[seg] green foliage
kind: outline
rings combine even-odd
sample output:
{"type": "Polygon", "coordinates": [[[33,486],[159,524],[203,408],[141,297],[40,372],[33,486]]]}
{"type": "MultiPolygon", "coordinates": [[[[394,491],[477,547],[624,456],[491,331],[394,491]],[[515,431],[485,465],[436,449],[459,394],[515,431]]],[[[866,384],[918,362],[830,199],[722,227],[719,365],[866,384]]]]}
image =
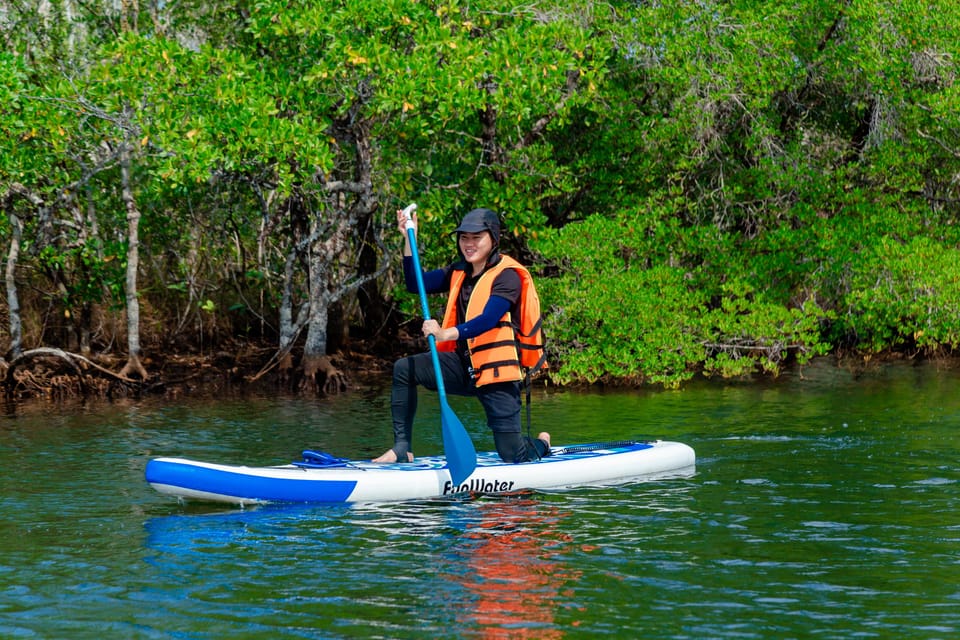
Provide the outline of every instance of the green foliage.
{"type": "Polygon", "coordinates": [[[691,310],[698,308],[700,295],[685,286],[682,271],[666,267],[647,270],[627,269],[617,273],[583,274],[591,286],[561,292],[564,285],[573,288],[568,278],[545,285],[543,294],[549,305],[550,352],[561,365],[554,375],[558,383],[612,380],[641,382],[646,381],[673,386],[693,375],[692,365],[705,357],[705,349],[698,339],[696,329],[688,323],[691,310]]]}
{"type": "Polygon", "coordinates": [[[862,261],[853,267],[850,292],[846,297],[845,327],[856,336],[857,344],[874,352],[905,347],[931,352],[960,349],[960,251],[954,246],[950,247],[924,237],[901,240],[885,236],[863,256],[862,261]]]}
{"type": "Polygon", "coordinates": [[[825,354],[830,346],[821,339],[821,325],[833,315],[824,311],[811,299],[798,306],[790,307],[780,302],[771,301],[744,282],[726,283],[722,288],[720,304],[704,313],[700,320],[703,334],[707,340],[708,355],[704,363],[705,372],[726,377],[751,373],[759,368],[768,373],[777,374],[791,356],[801,365],[814,356],[825,354]]]}
{"type": "Polygon", "coordinates": [[[563,276],[541,280],[551,353],[562,364],[554,375],[558,382],[592,382],[609,379],[676,386],[699,371],[727,377],[751,373],[759,369],[776,374],[790,357],[802,362],[825,352],[829,346],[821,340],[821,325],[830,315],[809,299],[796,308],[768,298],[752,285],[732,274],[715,291],[701,268],[680,266],[689,261],[681,245],[664,244],[681,236],[670,232],[668,220],[640,212],[614,220],[598,216],[568,226],[535,245],[547,260],[561,263],[563,276]]]}
{"type": "MultiPolygon", "coordinates": [[[[958,255],[960,230],[960,4],[894,0],[765,2],[760,0],[520,4],[497,0],[470,2],[271,0],[210,3],[189,0],[156,7],[156,21],[140,16],[139,32],[121,33],[104,3],[85,3],[74,25],[23,7],[10,16],[9,50],[0,56],[0,189],[24,226],[21,280],[55,272],[71,305],[109,299],[120,288],[125,212],[119,197],[115,150],[127,144],[134,158],[134,186],[142,211],[142,250],[152,308],[252,312],[267,319],[276,307],[288,249],[308,231],[284,204],[297,203],[315,230],[332,221],[320,213],[342,206],[353,190],[331,195],[323,185],[350,182],[378,213],[372,233],[394,252],[400,241],[391,213],[408,202],[419,202],[424,266],[444,264],[457,254],[450,232],[464,212],[478,205],[496,208],[504,217],[503,248],[539,272],[555,382],[620,381],[677,385],[699,372],[723,377],[770,371],[833,349],[945,351],[958,349],[958,255]],[[11,191],[15,183],[43,202],[44,219],[29,201],[11,191]],[[54,62],[70,59],[69,73],[54,62]]],[[[414,296],[393,301],[411,316],[419,313],[414,296]]]]}

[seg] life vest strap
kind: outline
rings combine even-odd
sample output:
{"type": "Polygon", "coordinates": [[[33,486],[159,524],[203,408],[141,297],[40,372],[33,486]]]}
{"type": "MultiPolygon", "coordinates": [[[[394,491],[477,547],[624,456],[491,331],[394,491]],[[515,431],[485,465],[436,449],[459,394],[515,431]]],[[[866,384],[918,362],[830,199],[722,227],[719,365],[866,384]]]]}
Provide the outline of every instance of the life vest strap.
{"type": "Polygon", "coordinates": [[[509,360],[504,360],[489,362],[484,364],[474,371],[477,372],[509,366],[518,366],[520,361],[511,359],[509,360]]]}
{"type": "MultiPolygon", "coordinates": [[[[523,332],[521,328],[518,324],[513,325],[516,332],[523,337],[530,338],[534,336],[541,330],[542,322],[542,315],[531,328],[528,333],[523,332]]],[[[542,343],[539,347],[531,347],[534,348],[539,348],[543,347],[542,343]]]]}
{"type": "Polygon", "coordinates": [[[469,349],[471,353],[477,353],[493,349],[507,347],[512,347],[516,346],[516,342],[512,340],[500,340],[502,341],[492,342],[469,349]]]}

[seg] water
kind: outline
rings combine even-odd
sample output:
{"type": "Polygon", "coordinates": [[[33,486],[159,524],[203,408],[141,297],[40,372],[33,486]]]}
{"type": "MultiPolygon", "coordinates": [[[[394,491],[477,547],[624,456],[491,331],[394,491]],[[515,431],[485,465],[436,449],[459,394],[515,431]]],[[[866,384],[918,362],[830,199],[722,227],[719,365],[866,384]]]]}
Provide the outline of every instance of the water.
{"type": "MultiPolygon", "coordinates": [[[[327,400],[250,398],[164,403],[155,400],[75,407],[24,406],[0,419],[0,637],[5,638],[624,638],[954,638],[960,627],[960,372],[929,366],[896,365],[853,374],[823,363],[766,383],[696,384],[681,391],[535,393],[535,428],[550,426],[555,444],[650,435],[687,442],[698,451],[697,475],[689,478],[513,496],[354,506],[269,506],[244,510],[208,505],[184,505],[152,491],[143,481],[143,466],[153,456],[174,455],[248,464],[287,462],[308,446],[354,457],[378,455],[390,443],[387,394],[379,389],[327,400]]],[[[435,399],[424,398],[414,443],[417,454],[442,452],[435,399]]],[[[491,447],[476,401],[453,398],[450,404],[483,449],[491,447]]]]}

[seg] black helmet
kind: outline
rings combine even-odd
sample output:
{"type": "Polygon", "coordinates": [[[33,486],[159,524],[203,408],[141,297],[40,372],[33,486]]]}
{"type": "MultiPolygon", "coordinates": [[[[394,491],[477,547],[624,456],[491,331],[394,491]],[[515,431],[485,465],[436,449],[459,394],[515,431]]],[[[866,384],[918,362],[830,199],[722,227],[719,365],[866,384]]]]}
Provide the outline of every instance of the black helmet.
{"type": "Polygon", "coordinates": [[[455,230],[458,234],[463,232],[468,233],[478,233],[484,231],[488,231],[491,235],[495,249],[499,245],[500,233],[499,215],[494,211],[486,208],[476,208],[466,214],[459,225],[455,230]]]}
{"type": "MultiPolygon", "coordinates": [[[[499,258],[500,223],[498,214],[494,211],[486,208],[476,208],[467,213],[463,218],[460,224],[455,230],[459,237],[459,233],[477,233],[485,231],[490,233],[492,240],[492,251],[487,260],[487,265],[496,264],[499,258]]],[[[458,242],[458,252],[461,258],[464,258],[458,242]]]]}

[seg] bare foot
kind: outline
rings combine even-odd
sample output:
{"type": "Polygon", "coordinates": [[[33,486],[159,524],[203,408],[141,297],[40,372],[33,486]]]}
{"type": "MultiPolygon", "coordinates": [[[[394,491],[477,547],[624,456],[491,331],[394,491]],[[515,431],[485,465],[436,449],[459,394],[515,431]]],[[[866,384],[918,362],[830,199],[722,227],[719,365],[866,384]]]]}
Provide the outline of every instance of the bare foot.
{"type": "MultiPolygon", "coordinates": [[[[394,463],[398,461],[396,452],[392,449],[389,449],[383,454],[371,461],[375,463],[394,463]]],[[[407,462],[414,462],[414,456],[412,452],[407,452],[407,462]]]]}
{"type": "Polygon", "coordinates": [[[551,437],[549,433],[547,432],[540,432],[537,437],[539,439],[545,441],[548,446],[549,447],[551,443],[551,437]]]}

